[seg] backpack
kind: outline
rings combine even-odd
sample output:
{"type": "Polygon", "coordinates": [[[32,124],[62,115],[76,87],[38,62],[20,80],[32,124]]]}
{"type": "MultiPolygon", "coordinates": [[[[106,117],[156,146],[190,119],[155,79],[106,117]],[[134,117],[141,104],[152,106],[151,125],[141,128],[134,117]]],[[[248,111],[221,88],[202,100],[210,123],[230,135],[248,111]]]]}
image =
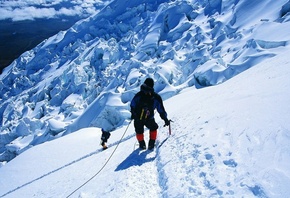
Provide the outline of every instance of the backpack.
{"type": "Polygon", "coordinates": [[[150,97],[152,98],[147,98],[141,95],[140,98],[139,104],[136,109],[136,115],[137,115],[136,119],[141,120],[146,120],[153,117],[154,113],[154,106],[153,108],[154,102],[154,96],[150,97]]]}

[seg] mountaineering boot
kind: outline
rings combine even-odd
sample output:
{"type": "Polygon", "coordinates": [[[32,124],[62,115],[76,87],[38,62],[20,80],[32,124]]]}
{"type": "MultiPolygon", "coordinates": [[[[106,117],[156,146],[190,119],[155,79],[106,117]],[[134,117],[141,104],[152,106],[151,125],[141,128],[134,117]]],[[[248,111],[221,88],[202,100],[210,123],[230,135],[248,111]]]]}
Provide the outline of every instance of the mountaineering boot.
{"type": "Polygon", "coordinates": [[[149,141],[148,148],[150,150],[154,149],[155,144],[155,140],[150,139],[149,141]]]}
{"type": "Polygon", "coordinates": [[[157,139],[157,130],[152,130],[154,131],[150,131],[150,139],[148,145],[148,149],[150,150],[154,149],[155,143],[156,137],[157,139]]]}
{"type": "Polygon", "coordinates": [[[105,149],[109,148],[105,145],[103,145],[103,150],[107,150],[105,149]]]}
{"type": "Polygon", "coordinates": [[[139,149],[141,150],[145,150],[146,148],[145,141],[143,140],[141,141],[139,141],[139,149]]]}
{"type": "Polygon", "coordinates": [[[139,149],[142,150],[146,149],[146,147],[144,139],[144,134],[143,133],[141,134],[136,134],[136,137],[139,143],[139,149]]]}
{"type": "Polygon", "coordinates": [[[101,144],[103,148],[103,150],[106,150],[108,148],[104,141],[103,140],[101,144]]]}

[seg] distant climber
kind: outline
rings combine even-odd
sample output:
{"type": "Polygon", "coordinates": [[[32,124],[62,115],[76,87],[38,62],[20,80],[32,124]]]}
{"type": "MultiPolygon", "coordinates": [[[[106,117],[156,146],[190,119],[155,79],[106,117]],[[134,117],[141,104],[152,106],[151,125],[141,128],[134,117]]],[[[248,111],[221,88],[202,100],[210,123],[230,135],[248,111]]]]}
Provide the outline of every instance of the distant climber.
{"type": "Polygon", "coordinates": [[[111,135],[110,132],[106,131],[102,128],[101,132],[102,130],[101,140],[101,144],[103,148],[103,150],[107,149],[108,148],[106,144],[108,139],[109,139],[110,135],[111,135]]]}
{"type": "Polygon", "coordinates": [[[130,105],[131,109],[131,119],[134,119],[134,125],[137,139],[139,143],[139,149],[142,150],[146,149],[146,145],[144,139],[144,125],[149,129],[149,138],[148,149],[151,150],[155,147],[155,141],[157,137],[157,132],[158,126],[154,118],[154,111],[156,108],[161,118],[165,121],[165,125],[168,126],[170,125],[170,121],[168,120],[166,111],[165,110],[161,96],[154,91],[154,80],[151,78],[147,78],[141,86],[139,91],[133,98],[130,105]]]}

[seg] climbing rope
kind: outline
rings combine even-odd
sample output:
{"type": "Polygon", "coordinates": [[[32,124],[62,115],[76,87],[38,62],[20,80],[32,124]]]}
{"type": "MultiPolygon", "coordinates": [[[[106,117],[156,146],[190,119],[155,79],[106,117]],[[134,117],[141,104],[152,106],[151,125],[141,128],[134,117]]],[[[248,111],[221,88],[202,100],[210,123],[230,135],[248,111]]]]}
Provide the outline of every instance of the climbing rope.
{"type": "Polygon", "coordinates": [[[77,191],[88,183],[94,178],[103,170],[110,160],[117,149],[119,145],[124,137],[132,121],[133,120],[131,120],[128,125],[121,138],[113,151],[110,156],[104,164],[97,173],[96,173],[90,178],[85,182],[77,188],[66,197],[67,198],[74,194],[77,191]]]}

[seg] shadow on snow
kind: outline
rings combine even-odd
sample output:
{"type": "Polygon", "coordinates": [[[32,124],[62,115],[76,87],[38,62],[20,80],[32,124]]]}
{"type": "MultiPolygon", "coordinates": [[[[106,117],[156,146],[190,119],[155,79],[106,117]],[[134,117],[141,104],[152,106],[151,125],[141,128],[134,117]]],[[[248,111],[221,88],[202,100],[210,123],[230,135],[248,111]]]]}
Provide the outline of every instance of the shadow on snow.
{"type": "Polygon", "coordinates": [[[144,163],[153,161],[156,157],[156,152],[154,156],[152,156],[148,157],[147,155],[156,151],[150,150],[141,151],[138,149],[136,150],[134,150],[124,161],[119,164],[115,170],[116,171],[124,170],[129,168],[133,166],[140,166],[144,163]]]}
{"type": "MultiPolygon", "coordinates": [[[[97,150],[90,153],[77,159],[62,166],[46,173],[36,178],[21,185],[1,195],[0,194],[0,198],[1,198],[18,190],[31,184],[48,176],[63,169],[81,161],[96,154],[103,152],[103,150],[101,149],[97,149],[97,150]]],[[[135,136],[136,135],[130,135],[124,138],[119,141],[113,143],[109,145],[110,147],[115,146],[135,136]]]]}

